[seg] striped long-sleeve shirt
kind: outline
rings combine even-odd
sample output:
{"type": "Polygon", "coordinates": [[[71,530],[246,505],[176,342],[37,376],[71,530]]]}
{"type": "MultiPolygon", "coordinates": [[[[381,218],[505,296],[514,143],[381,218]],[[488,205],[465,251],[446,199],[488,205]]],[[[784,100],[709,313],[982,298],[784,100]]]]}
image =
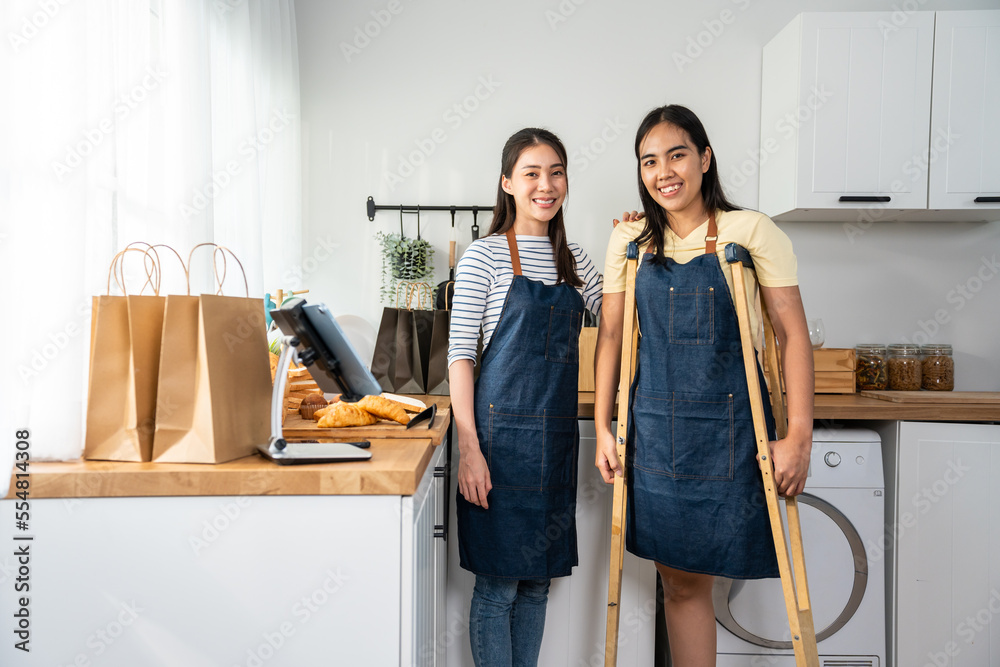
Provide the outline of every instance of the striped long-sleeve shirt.
{"type": "MultiPolygon", "coordinates": [[[[460,359],[475,360],[480,326],[483,330],[484,346],[488,345],[499,319],[513,276],[510,254],[505,235],[495,235],[476,240],[467,249],[460,260],[457,268],[450,326],[448,365],[460,359]]],[[[552,246],[548,237],[517,235],[517,242],[523,277],[550,285],[556,284],[557,275],[552,246]]],[[[575,243],[567,243],[576,261],[577,272],[584,285],[578,289],[588,309],[596,315],[600,313],[603,285],[602,276],[581,247],[575,243]]]]}

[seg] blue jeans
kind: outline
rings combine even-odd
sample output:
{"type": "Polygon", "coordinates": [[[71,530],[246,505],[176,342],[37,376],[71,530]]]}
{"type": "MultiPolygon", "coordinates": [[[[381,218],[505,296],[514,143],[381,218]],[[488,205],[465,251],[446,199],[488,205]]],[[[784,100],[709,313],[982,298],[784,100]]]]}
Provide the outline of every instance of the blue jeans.
{"type": "Polygon", "coordinates": [[[470,639],[473,657],[476,667],[536,667],[538,659],[544,626],[545,613],[550,580],[519,580],[477,575],[470,610],[470,639]]]}

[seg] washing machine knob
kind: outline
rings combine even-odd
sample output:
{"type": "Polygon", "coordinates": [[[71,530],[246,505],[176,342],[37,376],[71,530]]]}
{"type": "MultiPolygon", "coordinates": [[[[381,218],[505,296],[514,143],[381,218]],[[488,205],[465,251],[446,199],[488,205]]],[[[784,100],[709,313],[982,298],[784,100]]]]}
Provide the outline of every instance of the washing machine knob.
{"type": "Polygon", "coordinates": [[[835,451],[830,451],[825,454],[824,459],[825,463],[830,467],[834,467],[838,466],[841,462],[841,456],[835,451]]]}

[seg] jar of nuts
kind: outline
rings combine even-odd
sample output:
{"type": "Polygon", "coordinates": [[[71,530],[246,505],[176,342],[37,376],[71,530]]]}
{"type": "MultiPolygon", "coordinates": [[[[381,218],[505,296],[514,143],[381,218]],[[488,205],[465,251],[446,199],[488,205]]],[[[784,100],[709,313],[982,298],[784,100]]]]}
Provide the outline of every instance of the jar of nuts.
{"type": "Polygon", "coordinates": [[[885,390],[888,385],[888,375],[886,357],[886,346],[879,344],[860,344],[855,347],[856,357],[855,375],[857,391],[870,390],[885,390]]]}
{"type": "Polygon", "coordinates": [[[903,344],[893,344],[888,346],[888,385],[890,390],[915,391],[921,389],[922,364],[921,365],[920,349],[917,345],[903,344]]]}
{"type": "Polygon", "coordinates": [[[921,346],[922,362],[922,378],[921,385],[924,390],[952,391],[954,387],[954,364],[951,345],[941,344],[930,344],[921,346]]]}

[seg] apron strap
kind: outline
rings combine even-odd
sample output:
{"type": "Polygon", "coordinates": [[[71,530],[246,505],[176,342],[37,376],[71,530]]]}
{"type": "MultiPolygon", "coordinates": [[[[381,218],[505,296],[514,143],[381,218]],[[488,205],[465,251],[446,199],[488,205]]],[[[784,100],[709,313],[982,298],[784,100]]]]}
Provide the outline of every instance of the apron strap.
{"type": "MultiPolygon", "coordinates": [[[[714,209],[710,215],[705,242],[706,242],[705,253],[706,254],[716,255],[716,245],[718,237],[718,231],[716,221],[716,215],[714,209]]],[[[654,249],[650,244],[644,254],[654,254],[654,249]]]]}
{"type": "Polygon", "coordinates": [[[522,272],[514,229],[513,225],[506,233],[507,242],[509,247],[512,266],[514,275],[517,276],[521,276],[522,272]]]}
{"type": "Polygon", "coordinates": [[[710,215],[707,233],[705,240],[706,242],[706,247],[705,254],[716,255],[716,246],[718,235],[718,231],[716,221],[716,214],[714,208],[710,215]]]}

